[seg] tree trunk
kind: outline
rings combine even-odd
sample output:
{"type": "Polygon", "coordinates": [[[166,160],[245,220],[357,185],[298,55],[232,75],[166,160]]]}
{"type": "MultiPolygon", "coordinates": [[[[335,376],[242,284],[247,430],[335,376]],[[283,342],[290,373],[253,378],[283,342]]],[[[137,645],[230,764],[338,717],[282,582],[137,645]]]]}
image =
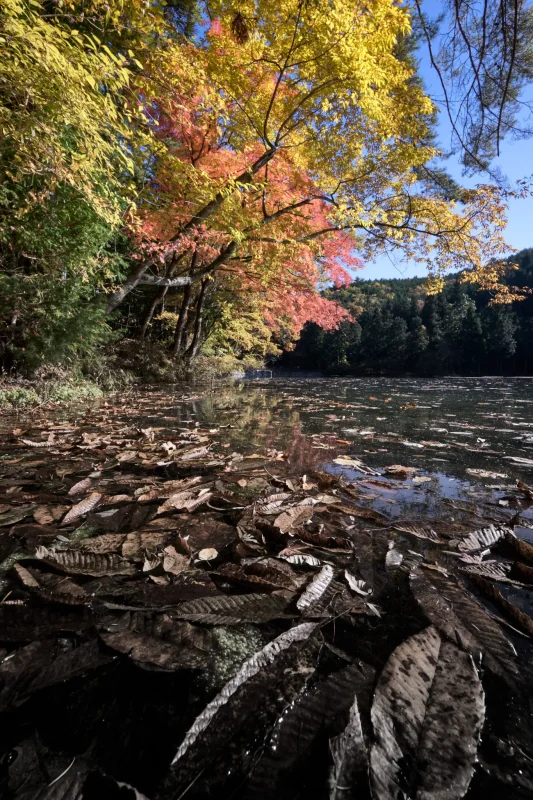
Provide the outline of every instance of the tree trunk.
{"type": "Polygon", "coordinates": [[[172,354],[175,356],[180,356],[182,350],[183,340],[187,322],[191,292],[191,284],[184,287],[184,295],[175,330],[172,348],[172,354]]]}
{"type": "Polygon", "coordinates": [[[131,271],[125,283],[111,295],[109,296],[106,308],[106,312],[107,314],[111,313],[121,304],[124,299],[138,284],[150,265],[149,263],[140,263],[131,271]]]}
{"type": "Polygon", "coordinates": [[[162,303],[168,291],[169,287],[167,286],[163,286],[154,298],[145,316],[140,333],[140,339],[144,341],[147,331],[157,307],[162,303]]]}
{"type": "Polygon", "coordinates": [[[201,337],[204,307],[205,297],[209,279],[205,278],[202,282],[201,288],[197,303],[196,314],[192,340],[184,355],[185,360],[189,366],[192,364],[196,357],[201,344],[201,337]]]}

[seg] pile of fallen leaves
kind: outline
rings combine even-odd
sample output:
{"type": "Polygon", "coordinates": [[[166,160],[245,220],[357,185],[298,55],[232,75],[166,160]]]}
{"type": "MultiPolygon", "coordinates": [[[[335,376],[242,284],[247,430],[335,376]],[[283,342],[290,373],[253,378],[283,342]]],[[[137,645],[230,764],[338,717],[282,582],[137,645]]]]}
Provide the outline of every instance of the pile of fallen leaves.
{"type": "MultiPolygon", "coordinates": [[[[68,425],[56,421],[37,437],[15,428],[6,441],[0,481],[0,552],[3,584],[0,608],[0,708],[3,717],[0,786],[2,798],[72,800],[95,797],[243,797],[418,798],[530,797],[533,787],[530,646],[533,622],[496,584],[521,592],[533,585],[533,548],[504,524],[481,527],[436,520],[393,521],[363,504],[356,484],[322,471],[294,475],[282,452],[247,457],[223,447],[219,430],[190,426],[169,436],[169,432],[125,424],[121,414],[101,412],[68,425]]],[[[381,474],[357,460],[358,470],[373,477],[381,474]]]]}

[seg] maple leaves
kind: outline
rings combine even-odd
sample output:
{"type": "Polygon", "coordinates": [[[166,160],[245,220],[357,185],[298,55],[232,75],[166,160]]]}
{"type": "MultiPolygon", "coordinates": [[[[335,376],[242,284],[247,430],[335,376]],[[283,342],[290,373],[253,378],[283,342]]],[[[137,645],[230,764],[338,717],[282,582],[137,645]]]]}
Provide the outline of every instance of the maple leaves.
{"type": "Polygon", "coordinates": [[[29,207],[51,201],[64,185],[79,193],[85,203],[116,232],[119,228],[130,240],[128,277],[97,249],[100,267],[82,269],[95,294],[115,282],[106,310],[113,312],[138,285],[153,286],[141,328],[144,335],[164,299],[165,328],[174,314],[173,352],[189,363],[220,324],[227,331],[230,317],[237,338],[264,352],[271,334],[287,347],[308,320],[333,330],[350,317],[344,309],[318,292],[327,285],[346,283],[362,261],[390,250],[427,266],[438,290],[440,275],[451,268],[471,268],[470,277],[504,299],[498,260],[507,249],[503,239],[505,197],[490,185],[463,192],[460,203],[444,197],[422,173],[436,154],[430,135],[435,111],[401,45],[410,30],[410,11],[391,0],[332,0],[326,5],[289,0],[282,7],[270,0],[214,1],[204,15],[203,28],[192,41],[178,34],[158,4],[129,0],[111,6],[96,0],[82,6],[74,0],[62,4],[68,14],[43,14],[40,4],[9,0],[2,9],[2,24],[11,36],[2,45],[7,89],[0,93],[0,120],[9,150],[9,184],[20,188],[28,180],[38,188],[19,192],[29,207]],[[249,320],[235,326],[234,318],[249,320]]]}

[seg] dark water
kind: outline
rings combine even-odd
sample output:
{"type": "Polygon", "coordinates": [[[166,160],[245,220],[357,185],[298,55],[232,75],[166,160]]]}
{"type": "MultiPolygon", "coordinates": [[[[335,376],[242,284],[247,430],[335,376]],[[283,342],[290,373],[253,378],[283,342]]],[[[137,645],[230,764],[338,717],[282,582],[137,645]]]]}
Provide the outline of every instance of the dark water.
{"type": "MultiPolygon", "coordinates": [[[[169,427],[211,426],[218,429],[220,447],[251,455],[279,451],[295,469],[319,468],[343,473],[351,480],[357,479],[375,508],[391,516],[422,514],[455,517],[464,510],[474,511],[476,505],[489,505],[492,516],[503,521],[517,510],[512,498],[518,479],[533,484],[533,379],[482,378],[402,379],[275,378],[193,390],[174,404],[170,394],[168,411],[143,418],[144,424],[169,427]],[[361,471],[333,463],[338,456],[351,456],[383,474],[383,479],[366,479],[361,471]],[[417,468],[414,480],[399,480],[384,474],[390,464],[417,468]]],[[[526,524],[533,524],[533,510],[521,507],[521,515],[526,524]]]]}

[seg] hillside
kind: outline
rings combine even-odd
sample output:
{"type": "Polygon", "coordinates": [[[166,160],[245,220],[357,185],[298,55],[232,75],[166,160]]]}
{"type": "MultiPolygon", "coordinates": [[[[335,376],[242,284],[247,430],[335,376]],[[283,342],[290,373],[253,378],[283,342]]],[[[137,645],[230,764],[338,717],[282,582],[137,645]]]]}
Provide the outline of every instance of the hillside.
{"type": "MultiPolygon", "coordinates": [[[[354,322],[343,322],[337,331],[326,332],[314,324],[307,324],[293,352],[283,355],[282,364],[291,368],[316,369],[332,374],[397,375],[403,373],[421,375],[448,374],[493,374],[524,375],[533,374],[533,296],[507,305],[492,305],[490,292],[476,290],[475,286],[461,282],[461,272],[448,276],[445,288],[440,295],[428,295],[424,279],[420,278],[367,281],[358,278],[348,287],[325,290],[326,297],[339,301],[352,315],[354,322]]],[[[506,280],[512,286],[533,288],[533,248],[526,249],[509,259],[510,267],[506,280]]]]}

